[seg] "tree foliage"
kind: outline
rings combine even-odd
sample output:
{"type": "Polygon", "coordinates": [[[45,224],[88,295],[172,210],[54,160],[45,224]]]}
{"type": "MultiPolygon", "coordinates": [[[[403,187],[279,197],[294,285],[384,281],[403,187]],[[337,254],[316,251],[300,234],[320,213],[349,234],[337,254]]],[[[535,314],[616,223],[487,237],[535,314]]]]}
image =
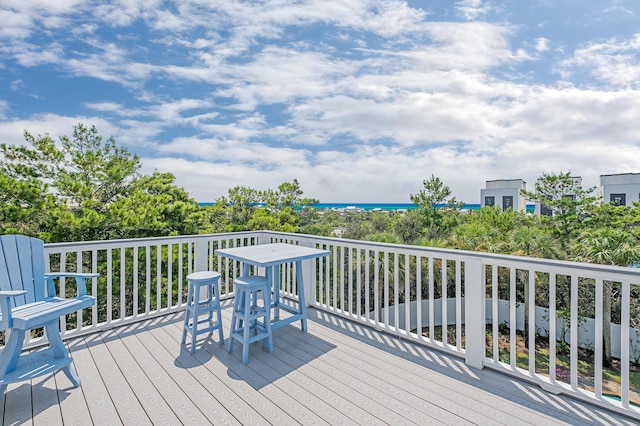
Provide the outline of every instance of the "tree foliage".
{"type": "Polygon", "coordinates": [[[547,209],[551,212],[551,216],[544,216],[551,231],[559,241],[563,248],[567,248],[571,238],[575,237],[580,231],[582,221],[588,217],[596,198],[591,195],[596,188],[581,189],[569,172],[561,172],[557,173],[543,173],[536,183],[534,192],[522,191],[528,200],[540,203],[541,207],[547,209]]]}
{"type": "Polygon", "coordinates": [[[79,124],[73,128],[72,137],[62,136],[57,142],[48,135],[33,135],[26,130],[24,134],[27,145],[0,144],[3,177],[0,181],[4,195],[0,202],[3,231],[36,235],[48,241],[80,241],[193,233],[199,231],[204,218],[197,205],[183,189],[174,185],[174,176],[168,173],[155,173],[149,176],[139,174],[140,162],[137,156],[118,146],[113,138],[104,139],[93,126],[89,128],[79,124]]]}
{"type": "Polygon", "coordinates": [[[438,177],[432,174],[428,180],[423,180],[423,188],[416,194],[411,194],[410,199],[415,205],[417,210],[423,219],[425,227],[425,232],[429,238],[439,237],[450,228],[447,219],[451,219],[451,212],[462,207],[463,203],[458,202],[455,197],[451,197],[451,189],[438,177]]]}

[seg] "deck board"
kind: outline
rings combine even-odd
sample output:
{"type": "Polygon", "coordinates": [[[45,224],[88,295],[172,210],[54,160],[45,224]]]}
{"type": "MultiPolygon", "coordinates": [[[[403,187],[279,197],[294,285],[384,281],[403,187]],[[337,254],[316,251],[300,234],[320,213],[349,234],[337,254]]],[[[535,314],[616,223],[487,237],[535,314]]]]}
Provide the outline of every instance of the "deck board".
{"type": "Polygon", "coordinates": [[[209,371],[205,365],[197,360],[189,352],[186,347],[179,347],[179,340],[175,340],[160,328],[157,327],[147,330],[168,351],[180,354],[176,357],[176,361],[182,369],[189,372],[192,377],[218,401],[220,410],[226,411],[230,422],[238,422],[242,424],[264,424],[265,421],[259,413],[243,400],[232,390],[214,374],[209,371]],[[230,420],[232,416],[234,420],[230,420]]]}
{"type": "MultiPolygon", "coordinates": [[[[491,394],[463,385],[459,381],[431,369],[417,369],[411,366],[411,362],[394,354],[390,354],[375,347],[363,352],[361,346],[348,341],[352,338],[328,331],[326,337],[342,343],[339,350],[344,352],[335,356],[332,365],[338,365],[345,371],[351,371],[362,376],[362,380],[367,380],[369,375],[373,376],[369,380],[408,395],[413,402],[426,401],[441,408],[481,423],[501,422],[510,423],[521,421],[528,423],[529,411],[517,405],[508,406],[508,413],[499,407],[504,406],[504,401],[494,398],[491,394]],[[498,409],[487,410],[487,405],[498,409]]],[[[464,364],[456,360],[450,360],[450,367],[455,367],[458,371],[472,373],[464,364]]],[[[558,424],[552,416],[544,419],[546,424],[558,424]]],[[[438,353],[431,356],[439,357],[438,353]]],[[[385,336],[379,336],[383,341],[385,336]]],[[[326,330],[317,330],[321,333],[326,330]]]]}
{"type": "Polygon", "coordinates": [[[496,412],[502,411],[510,423],[520,419],[527,423],[536,424],[542,421],[546,424],[573,424],[577,423],[616,424],[637,424],[630,421],[625,423],[626,418],[618,416],[611,417],[605,410],[577,401],[563,395],[553,395],[542,390],[538,386],[516,380],[489,369],[479,371],[471,369],[465,365],[463,361],[436,351],[432,351],[403,340],[393,338],[371,329],[336,317],[326,318],[326,314],[316,310],[310,310],[310,320],[318,321],[325,326],[314,329],[314,333],[338,344],[339,349],[346,352],[345,360],[373,357],[385,361],[379,364],[380,368],[387,369],[400,366],[393,371],[393,377],[397,377],[396,386],[405,387],[411,375],[434,385],[440,385],[438,392],[448,393],[449,400],[461,405],[468,403],[464,396],[475,399],[485,406],[496,412]],[[408,361],[422,368],[407,368],[402,361],[408,361]],[[363,351],[362,344],[366,345],[367,349],[363,351]],[[537,395],[537,400],[530,395],[537,395]]]}
{"type": "Polygon", "coordinates": [[[26,383],[12,383],[7,386],[5,402],[4,422],[2,424],[12,425],[25,424],[32,424],[32,398],[31,387],[29,383],[25,382],[26,383]]]}
{"type": "MultiPolygon", "coordinates": [[[[204,418],[216,425],[231,424],[239,425],[240,423],[215,397],[209,390],[196,380],[184,366],[181,361],[184,357],[189,357],[188,352],[176,342],[166,347],[162,344],[167,342],[158,340],[148,329],[143,332],[135,334],[144,346],[151,350],[158,361],[167,374],[174,380],[177,387],[187,394],[204,418]]],[[[192,416],[198,416],[198,412],[193,412],[192,416]]],[[[200,419],[197,423],[201,423],[200,419]]]]}
{"type": "MultiPolygon", "coordinates": [[[[75,367],[84,384],[75,389],[63,373],[9,386],[5,395],[0,397],[0,418],[4,424],[54,424],[74,425],[97,424],[241,424],[245,425],[346,424],[505,424],[509,425],[544,424],[598,424],[631,425],[640,422],[562,395],[552,395],[535,386],[487,369],[479,371],[468,368],[462,360],[394,337],[315,309],[309,309],[309,333],[302,333],[298,322],[274,331],[274,350],[271,354],[258,343],[251,346],[249,364],[241,364],[241,345],[237,343],[231,354],[217,341],[217,333],[211,338],[201,336],[195,355],[179,344],[182,331],[182,314],[173,314],[69,340],[75,367]]],[[[230,311],[226,302],[223,323],[230,324],[230,311]]]]}
{"type": "MultiPolygon", "coordinates": [[[[309,424],[329,424],[312,410],[308,409],[298,398],[291,398],[290,394],[281,389],[287,386],[288,382],[280,383],[281,376],[273,377],[271,369],[258,368],[255,363],[243,364],[237,350],[230,355],[225,348],[216,343],[212,343],[200,348],[228,365],[227,374],[247,380],[253,387],[253,394],[257,391],[273,404],[279,407],[294,420],[294,423],[309,424]]],[[[181,331],[178,327],[179,323],[175,323],[173,327],[162,327],[175,339],[174,344],[178,344],[181,331]]],[[[255,356],[256,350],[263,350],[258,345],[252,345],[250,354],[255,356]]],[[[225,335],[229,334],[227,329],[225,335]]]]}
{"type": "Polygon", "coordinates": [[[74,389],[71,382],[65,374],[54,374],[57,391],[60,411],[63,420],[63,424],[70,426],[77,426],[88,425],[92,423],[92,419],[84,393],[85,385],[74,389]]]}
{"type": "Polygon", "coordinates": [[[63,425],[62,415],[59,402],[55,376],[43,376],[36,379],[32,380],[32,388],[31,386],[32,398],[33,422],[34,426],[50,426],[63,425]]]}
{"type": "MultiPolygon", "coordinates": [[[[122,339],[114,330],[103,334],[103,340],[109,351],[112,355],[129,386],[136,396],[142,407],[153,425],[172,425],[179,424],[179,419],[163,398],[148,375],[151,369],[147,369],[147,364],[141,364],[145,367],[144,371],[126,346],[124,341],[126,337],[122,339]]],[[[125,332],[127,328],[122,328],[120,332],[125,332]]]]}
{"type": "MultiPolygon", "coordinates": [[[[75,370],[81,379],[82,385],[79,390],[83,393],[91,419],[91,424],[107,424],[110,422],[114,425],[123,424],[117,412],[106,385],[103,381],[95,362],[87,346],[85,337],[71,340],[68,345],[71,351],[75,370]]],[[[56,380],[65,374],[62,373],[56,373],[56,380]]],[[[88,337],[94,338],[99,335],[92,335],[88,337]]]]}
{"type": "MultiPolygon", "coordinates": [[[[419,423],[425,420],[431,422],[443,422],[447,424],[461,424],[468,423],[465,419],[474,418],[478,421],[487,421],[491,419],[480,412],[473,412],[469,410],[462,404],[454,404],[449,399],[439,404],[434,402],[439,396],[431,390],[429,385],[425,382],[415,385],[409,382],[405,382],[399,387],[396,378],[384,373],[384,361],[377,361],[372,363],[361,354],[351,363],[345,362],[339,355],[331,353],[321,356],[314,344],[308,342],[303,333],[296,329],[293,333],[281,333],[280,339],[291,348],[292,353],[316,366],[314,371],[308,371],[316,381],[327,381],[320,376],[328,374],[329,380],[327,386],[335,387],[337,381],[333,378],[340,378],[338,385],[345,387],[345,396],[353,397],[354,393],[364,392],[367,398],[362,398],[361,402],[369,409],[382,414],[376,407],[385,407],[384,412],[391,408],[399,416],[407,416],[414,411],[418,411],[414,420],[419,423]],[[424,415],[428,415],[431,419],[423,419],[424,415]]],[[[386,420],[392,422],[400,419],[392,417],[386,420]]]]}
{"type": "Polygon", "coordinates": [[[120,418],[124,424],[151,425],[151,420],[140,403],[134,391],[130,386],[118,365],[119,361],[113,358],[107,346],[108,341],[103,340],[103,337],[109,338],[110,332],[108,331],[102,334],[89,336],[86,341],[89,350],[104,384],[108,391],[109,395],[120,418]]]}

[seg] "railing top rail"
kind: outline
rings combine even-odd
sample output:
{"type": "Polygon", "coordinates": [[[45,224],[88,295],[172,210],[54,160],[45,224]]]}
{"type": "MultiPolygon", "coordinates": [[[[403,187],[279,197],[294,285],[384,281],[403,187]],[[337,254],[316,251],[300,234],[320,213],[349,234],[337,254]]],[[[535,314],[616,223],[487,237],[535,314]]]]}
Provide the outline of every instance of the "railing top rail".
{"type": "Polygon", "coordinates": [[[211,234],[183,235],[179,236],[79,242],[51,243],[45,245],[45,250],[49,252],[58,250],[67,251],[81,248],[87,250],[94,248],[99,248],[103,249],[112,247],[152,245],[205,238],[230,239],[248,237],[269,237],[284,238],[292,240],[303,240],[314,243],[346,246],[368,250],[385,250],[412,255],[431,256],[435,255],[457,260],[477,259],[487,263],[496,263],[505,262],[531,265],[535,268],[548,269],[567,268],[584,270],[593,273],[614,273],[619,276],[624,276],[637,279],[640,275],[640,269],[617,266],[529,257],[443,248],[354,240],[305,234],[299,234],[270,231],[244,231],[227,233],[211,234]]]}
{"type": "Polygon", "coordinates": [[[559,260],[482,252],[442,248],[366,241],[300,234],[289,234],[271,231],[261,231],[266,235],[281,235],[296,236],[301,239],[312,240],[316,242],[325,242],[329,244],[337,244],[374,250],[383,247],[391,251],[401,251],[407,254],[436,254],[452,259],[458,259],[462,260],[472,258],[489,263],[508,262],[532,264],[540,268],[548,268],[553,269],[562,268],[581,269],[593,272],[610,272],[636,278],[640,276],[640,269],[618,266],[559,260]]]}
{"type": "Polygon", "coordinates": [[[174,242],[188,240],[194,240],[202,238],[223,238],[227,237],[232,238],[242,238],[242,236],[256,236],[256,231],[244,231],[242,232],[236,232],[213,234],[202,234],[184,235],[161,237],[133,238],[128,239],[106,240],[100,240],[76,242],[71,242],[49,243],[45,244],[45,248],[50,250],[61,249],[74,249],[80,247],[87,248],[98,247],[103,248],[114,247],[118,247],[130,245],[135,245],[156,244],[166,242],[174,242]]]}

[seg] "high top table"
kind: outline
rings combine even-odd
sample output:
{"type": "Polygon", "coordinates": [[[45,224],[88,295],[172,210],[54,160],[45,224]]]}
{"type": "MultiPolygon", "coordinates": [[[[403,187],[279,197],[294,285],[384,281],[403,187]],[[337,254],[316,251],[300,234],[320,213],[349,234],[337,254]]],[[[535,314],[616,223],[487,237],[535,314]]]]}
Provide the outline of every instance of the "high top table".
{"type": "Polygon", "coordinates": [[[272,325],[272,330],[300,319],[302,331],[307,332],[306,301],[304,291],[304,286],[302,268],[302,261],[327,256],[332,253],[327,250],[322,250],[298,245],[279,243],[256,245],[222,249],[215,250],[215,254],[238,261],[243,262],[243,275],[249,275],[251,265],[265,268],[267,278],[272,282],[274,294],[272,306],[275,310],[274,321],[272,325]],[[279,295],[280,285],[280,275],[279,270],[280,264],[296,262],[296,282],[299,300],[298,309],[281,303],[279,295]],[[279,319],[279,308],[292,314],[292,316],[284,319],[279,319]]]}

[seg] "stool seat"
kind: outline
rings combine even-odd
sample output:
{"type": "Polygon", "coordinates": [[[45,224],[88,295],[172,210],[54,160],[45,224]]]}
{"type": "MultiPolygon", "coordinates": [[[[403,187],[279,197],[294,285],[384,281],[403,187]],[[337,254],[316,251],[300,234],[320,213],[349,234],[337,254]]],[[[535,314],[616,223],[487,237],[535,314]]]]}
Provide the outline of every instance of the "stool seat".
{"type": "Polygon", "coordinates": [[[269,352],[273,352],[273,344],[270,313],[271,303],[271,281],[263,276],[252,275],[237,277],[233,282],[235,294],[228,351],[232,352],[234,339],[243,344],[243,364],[248,363],[249,347],[250,343],[263,340],[263,346],[268,348],[269,352]],[[260,297],[262,303],[258,304],[260,297]]]}
{"type": "Polygon", "coordinates": [[[220,302],[219,281],[221,274],[214,271],[199,271],[187,275],[188,287],[187,305],[185,311],[185,317],[181,344],[185,344],[187,333],[191,333],[191,353],[195,353],[196,337],[201,334],[218,330],[220,343],[224,345],[224,340],[220,302]],[[213,319],[213,312],[216,312],[216,320],[213,319]],[[209,325],[203,328],[198,327],[205,324],[209,325]],[[206,317],[200,318],[205,315],[206,313],[206,317]]]}

